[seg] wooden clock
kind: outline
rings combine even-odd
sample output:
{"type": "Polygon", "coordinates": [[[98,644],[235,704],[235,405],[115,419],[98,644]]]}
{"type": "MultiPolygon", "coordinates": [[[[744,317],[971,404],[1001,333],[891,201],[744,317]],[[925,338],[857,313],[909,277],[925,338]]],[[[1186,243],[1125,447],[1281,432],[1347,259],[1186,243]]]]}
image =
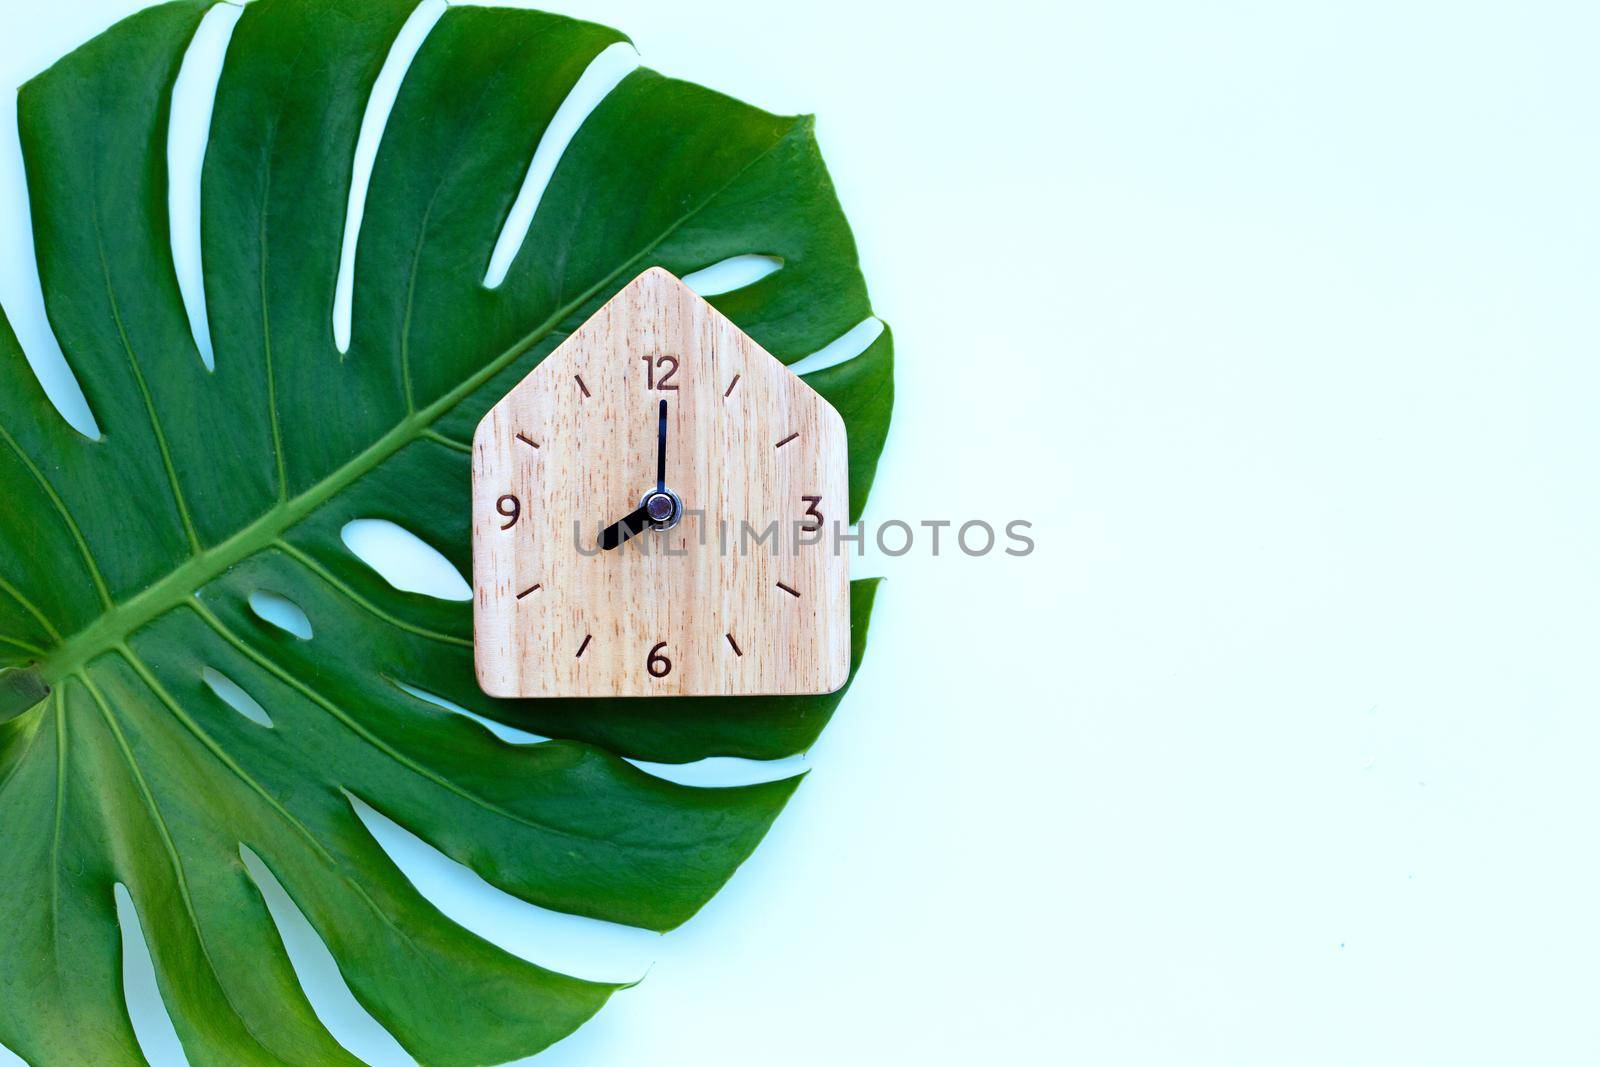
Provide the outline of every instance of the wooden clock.
{"type": "Polygon", "coordinates": [[[847,443],[844,422],[831,405],[677,278],[657,267],[636,278],[552,353],[483,418],[473,441],[473,557],[476,666],[481,688],[495,697],[613,697],[814,694],[836,691],[847,679],[850,651],[848,566],[834,533],[848,523],[847,443]]]}

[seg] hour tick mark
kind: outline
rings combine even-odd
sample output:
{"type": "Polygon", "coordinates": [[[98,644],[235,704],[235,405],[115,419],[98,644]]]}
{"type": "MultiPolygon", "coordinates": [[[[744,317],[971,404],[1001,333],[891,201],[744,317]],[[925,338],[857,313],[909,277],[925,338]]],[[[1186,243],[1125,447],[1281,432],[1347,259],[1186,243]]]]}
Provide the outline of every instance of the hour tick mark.
{"type": "Polygon", "coordinates": [[[797,432],[795,432],[776,443],[775,448],[781,448],[795,440],[801,435],[797,432]]]}
{"type": "Polygon", "coordinates": [[[592,635],[586,635],[579,647],[575,656],[575,658],[580,658],[589,645],[592,639],[592,635]]]}
{"type": "Polygon", "coordinates": [[[587,398],[591,396],[591,394],[580,376],[575,374],[574,377],[584,397],[587,398]]]}
{"type": "Polygon", "coordinates": [[[730,396],[740,379],[741,375],[736,373],[733,378],[724,395],[724,399],[730,396]]]}
{"type": "Polygon", "coordinates": [[[541,584],[536,583],[528,589],[520,593],[518,593],[516,599],[520,600],[534,592],[542,588],[541,584]]]}
{"type": "Polygon", "coordinates": [[[535,449],[539,449],[540,445],[524,434],[519,432],[515,435],[517,440],[535,449]]]}
{"type": "Polygon", "coordinates": [[[775,586],[791,596],[798,598],[801,596],[799,591],[781,582],[777,582],[775,586]]]}
{"type": "Polygon", "coordinates": [[[739,646],[731,634],[724,634],[728,642],[737,656],[742,657],[743,653],[739,646]]]}

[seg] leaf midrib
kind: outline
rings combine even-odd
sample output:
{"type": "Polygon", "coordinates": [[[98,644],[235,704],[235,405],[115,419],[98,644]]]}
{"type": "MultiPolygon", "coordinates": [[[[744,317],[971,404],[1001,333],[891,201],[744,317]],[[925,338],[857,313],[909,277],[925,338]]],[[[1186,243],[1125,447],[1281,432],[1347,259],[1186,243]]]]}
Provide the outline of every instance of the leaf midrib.
{"type": "Polygon", "coordinates": [[[272,546],[282,534],[429,430],[432,424],[522,355],[656,249],[661,243],[738,181],[753,166],[787,140],[802,119],[797,119],[764,149],[753,156],[721,185],[697,204],[677,217],[643,248],[555,312],[509,348],[427,406],[412,412],[361,452],[302,493],[283,500],[228,538],[186,559],[163,578],[108,611],[64,641],[39,663],[38,670],[47,684],[55,686],[86,667],[95,657],[122,646],[130,635],[173,608],[238,563],[272,546]]]}

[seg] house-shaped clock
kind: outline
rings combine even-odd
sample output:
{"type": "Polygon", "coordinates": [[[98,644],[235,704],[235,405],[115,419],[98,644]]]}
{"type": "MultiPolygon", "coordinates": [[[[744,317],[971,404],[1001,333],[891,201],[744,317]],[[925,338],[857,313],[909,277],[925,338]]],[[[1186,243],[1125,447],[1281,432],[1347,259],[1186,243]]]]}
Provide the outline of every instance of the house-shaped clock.
{"type": "Polygon", "coordinates": [[[680,280],[658,267],[637,277],[546,358],[483,418],[474,438],[472,523],[476,664],[481,687],[496,697],[619,697],[800,694],[834,692],[847,680],[850,647],[848,565],[836,534],[848,521],[847,443],[844,422],[831,405],[680,280]]]}

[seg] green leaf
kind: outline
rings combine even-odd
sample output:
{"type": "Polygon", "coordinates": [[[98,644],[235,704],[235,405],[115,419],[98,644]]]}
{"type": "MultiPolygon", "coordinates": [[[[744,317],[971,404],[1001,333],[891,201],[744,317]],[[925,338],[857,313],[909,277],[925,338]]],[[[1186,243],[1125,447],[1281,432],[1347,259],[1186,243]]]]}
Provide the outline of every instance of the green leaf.
{"type": "Polygon", "coordinates": [[[50,691],[37,668],[11,668],[0,671],[0,722],[4,722],[37,705],[47,697],[50,691]]]}
{"type": "MultiPolygon", "coordinates": [[[[218,91],[201,186],[203,254],[216,371],[204,368],[183,307],[170,250],[165,147],[172,83],[207,4],[179,2],[141,12],[78,50],[21,90],[18,113],[46,311],[104,435],[89,441],[57,416],[0,316],[0,1041],[34,1065],[143,1063],[124,1005],[115,885],[126,886],[148,941],[162,997],[191,1065],[355,1063],[316,1020],[243,857],[246,848],[275,875],[329,947],[354,995],[422,1064],[494,1064],[539,1050],[581,1025],[617,987],[563,976],[512,956],[451,923],[409,884],[354,814],[358,798],[509,893],[546,908],[663,931],[688,920],[755,848],[798,782],[697,790],[649,776],[622,759],[782,758],[814,741],[839,699],[491,702],[472,683],[470,606],[397,591],[347,550],[339,534],[354,518],[390,519],[468,570],[469,436],[482,413],[615,291],[654,264],[682,275],[746,252],[781,258],[782,270],[713,302],[785,362],[819,349],[871,314],[853,243],[806,118],[783,118],[642,69],[626,78],[585,123],[560,162],[504,285],[483,288],[488,260],[543,131],[591,59],[622,37],[600,26],[534,12],[452,6],[428,37],[405,79],[376,159],[356,258],[352,344],[342,355],[333,343],[332,310],[357,135],[372,86],[412,6],[393,0],[257,0],[238,18],[218,91]],[[442,695],[484,715],[562,740],[516,747],[401,687],[442,695]],[[257,618],[247,602],[258,591],[292,599],[314,627],[306,640],[257,618]],[[208,668],[241,686],[270,717],[270,727],[239,714],[206,685],[208,668]]],[[[892,405],[892,343],[887,332],[864,355],[812,378],[850,427],[852,512],[863,507],[892,405]]],[[[855,664],[862,656],[874,586],[854,587],[855,664]]]]}

